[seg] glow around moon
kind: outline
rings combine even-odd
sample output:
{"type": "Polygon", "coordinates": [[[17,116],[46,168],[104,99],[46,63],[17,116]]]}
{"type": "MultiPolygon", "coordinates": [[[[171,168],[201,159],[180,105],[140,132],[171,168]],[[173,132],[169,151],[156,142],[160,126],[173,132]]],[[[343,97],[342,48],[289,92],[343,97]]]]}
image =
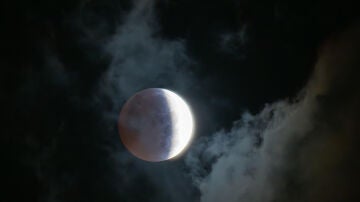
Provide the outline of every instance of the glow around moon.
{"type": "Polygon", "coordinates": [[[119,119],[119,129],[120,137],[125,147],[134,155],[142,160],[151,161],[164,161],[178,156],[189,144],[194,132],[194,123],[193,116],[189,107],[185,101],[180,96],[169,90],[158,88],[150,88],[139,92],[134,95],[126,102],[121,111],[119,119]]]}

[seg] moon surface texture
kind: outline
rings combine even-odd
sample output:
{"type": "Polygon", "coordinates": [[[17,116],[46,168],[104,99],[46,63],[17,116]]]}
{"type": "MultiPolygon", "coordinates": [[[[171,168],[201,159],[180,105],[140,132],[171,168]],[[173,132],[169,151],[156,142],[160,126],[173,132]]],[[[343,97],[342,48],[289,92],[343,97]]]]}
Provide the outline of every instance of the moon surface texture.
{"type": "Polygon", "coordinates": [[[150,88],[141,91],[132,96],[124,105],[120,113],[118,125],[121,140],[125,147],[134,155],[142,160],[154,162],[164,161],[172,158],[180,154],[187,146],[192,138],[194,127],[193,117],[190,109],[186,102],[179,96],[173,92],[165,89],[157,88],[150,88]]]}

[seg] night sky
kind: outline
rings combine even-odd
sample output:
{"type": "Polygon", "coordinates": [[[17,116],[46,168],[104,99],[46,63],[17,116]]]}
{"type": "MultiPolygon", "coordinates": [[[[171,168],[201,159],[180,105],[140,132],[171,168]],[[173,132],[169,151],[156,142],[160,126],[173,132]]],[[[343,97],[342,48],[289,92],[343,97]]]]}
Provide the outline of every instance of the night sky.
{"type": "Polygon", "coordinates": [[[360,33],[359,8],[351,1],[296,0],[292,1],[276,0],[85,0],[63,1],[59,0],[19,1],[14,0],[0,2],[1,47],[0,98],[2,120],[0,129],[1,155],[0,202],[7,202],[183,202],[331,202],[360,201],[360,33]],[[196,122],[196,129],[192,143],[182,156],[168,161],[153,163],[140,160],[129,153],[121,143],[117,125],[121,107],[132,94],[147,88],[167,88],[181,95],[191,106],[196,122]]]}

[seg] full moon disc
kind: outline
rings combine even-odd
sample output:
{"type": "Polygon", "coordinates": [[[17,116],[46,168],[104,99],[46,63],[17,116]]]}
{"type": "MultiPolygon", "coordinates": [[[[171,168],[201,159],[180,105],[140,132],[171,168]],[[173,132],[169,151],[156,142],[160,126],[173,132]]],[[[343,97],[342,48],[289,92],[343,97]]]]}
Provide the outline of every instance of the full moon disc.
{"type": "Polygon", "coordinates": [[[180,154],[186,147],[189,143],[193,134],[193,130],[194,126],[192,113],[186,102],[179,96],[173,92],[165,89],[157,88],[149,88],[141,91],[132,96],[124,105],[120,113],[118,125],[121,140],[130,153],[142,160],[156,162],[170,159],[180,154]]]}

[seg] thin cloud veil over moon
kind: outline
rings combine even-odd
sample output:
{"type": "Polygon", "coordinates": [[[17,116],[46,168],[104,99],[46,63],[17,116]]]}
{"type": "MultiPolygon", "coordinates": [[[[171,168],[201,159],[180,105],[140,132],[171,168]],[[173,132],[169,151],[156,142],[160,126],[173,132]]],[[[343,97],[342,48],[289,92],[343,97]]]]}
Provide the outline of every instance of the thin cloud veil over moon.
{"type": "Polygon", "coordinates": [[[120,136],[123,143],[128,150],[138,158],[148,161],[163,161],[173,158],[181,153],[188,145],[192,137],[194,128],[194,123],[192,113],[186,102],[179,96],[173,92],[165,89],[155,88],[149,88],[141,91],[132,96],[124,105],[120,113],[118,124],[120,136]]]}

